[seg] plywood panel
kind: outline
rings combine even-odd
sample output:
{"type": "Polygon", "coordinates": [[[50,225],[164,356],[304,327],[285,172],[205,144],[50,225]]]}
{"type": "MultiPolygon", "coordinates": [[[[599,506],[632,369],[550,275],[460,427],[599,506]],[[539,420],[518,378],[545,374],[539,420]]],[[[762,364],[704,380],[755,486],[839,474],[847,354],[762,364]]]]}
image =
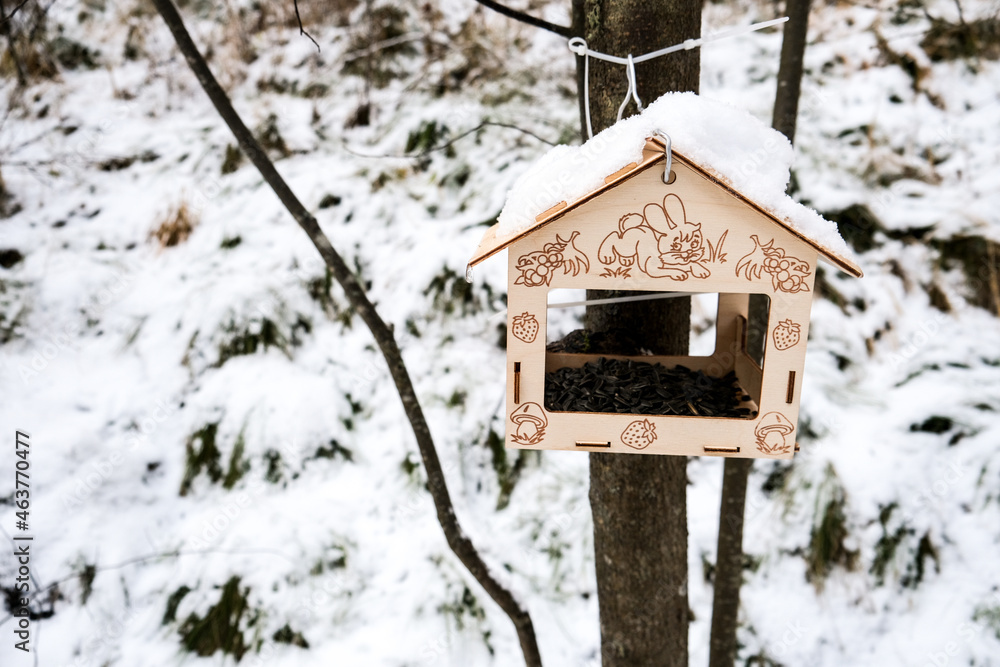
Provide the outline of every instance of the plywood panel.
{"type": "Polygon", "coordinates": [[[682,163],[674,163],[677,178],[672,185],[663,184],[656,169],[644,171],[568,212],[564,217],[512,245],[509,252],[508,333],[507,446],[521,448],[719,456],[790,458],[793,454],[809,314],[817,257],[816,250],[682,163]],[[716,352],[712,357],[649,357],[641,360],[672,365],[680,363],[718,377],[732,368],[760,411],[756,419],[651,416],[550,412],[544,409],[544,378],[547,367],[579,366],[596,355],[546,354],[547,292],[555,287],[663,291],[721,292],[716,352]],[[739,320],[747,315],[747,293],[763,293],[772,298],[763,371],[745,354],[739,320]],[[792,404],[787,402],[789,373],[795,373],[792,404]]]}
{"type": "Polygon", "coordinates": [[[509,251],[514,258],[514,279],[527,286],[566,287],[585,287],[609,289],[748,293],[797,293],[815,273],[817,251],[732,195],[722,191],[680,163],[674,170],[678,177],[671,186],[662,183],[655,168],[646,171],[578,207],[559,220],[514,244],[509,251]]]}

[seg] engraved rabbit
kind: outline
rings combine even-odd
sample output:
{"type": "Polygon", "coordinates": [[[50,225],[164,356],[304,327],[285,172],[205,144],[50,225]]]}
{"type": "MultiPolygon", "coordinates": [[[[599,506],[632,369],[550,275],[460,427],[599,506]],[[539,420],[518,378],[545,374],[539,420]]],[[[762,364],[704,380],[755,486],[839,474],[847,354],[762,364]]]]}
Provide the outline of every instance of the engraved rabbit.
{"type": "Polygon", "coordinates": [[[606,265],[617,263],[626,269],[634,265],[645,274],[653,278],[668,277],[679,282],[692,276],[696,278],[708,278],[711,271],[701,262],[705,257],[705,246],[700,223],[694,223],[687,220],[683,201],[674,193],[665,196],[662,204],[652,203],[645,206],[642,215],[635,213],[626,214],[619,221],[619,230],[608,235],[601,244],[598,252],[599,260],[606,265]]]}

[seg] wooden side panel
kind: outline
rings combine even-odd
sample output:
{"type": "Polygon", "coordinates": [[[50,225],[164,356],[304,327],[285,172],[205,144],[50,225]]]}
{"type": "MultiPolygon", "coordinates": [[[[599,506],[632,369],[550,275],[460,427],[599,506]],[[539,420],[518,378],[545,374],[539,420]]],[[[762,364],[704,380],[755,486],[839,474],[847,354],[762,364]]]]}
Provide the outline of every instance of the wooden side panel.
{"type": "MultiPolygon", "coordinates": [[[[769,317],[760,402],[761,412],[755,432],[755,449],[761,457],[784,456],[793,454],[797,429],[798,412],[811,306],[811,291],[789,295],[773,296],[769,317]],[[787,401],[788,393],[788,380],[790,372],[795,374],[791,404],[787,401]]],[[[814,287],[810,279],[809,285],[810,291],[814,287]]],[[[753,365],[752,361],[747,358],[747,363],[753,365]]]]}

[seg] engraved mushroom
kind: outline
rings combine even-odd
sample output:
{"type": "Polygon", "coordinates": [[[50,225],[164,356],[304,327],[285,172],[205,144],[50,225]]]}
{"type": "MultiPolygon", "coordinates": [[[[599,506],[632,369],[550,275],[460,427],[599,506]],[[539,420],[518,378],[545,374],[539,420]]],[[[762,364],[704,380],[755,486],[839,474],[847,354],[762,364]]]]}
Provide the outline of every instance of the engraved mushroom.
{"type": "Polygon", "coordinates": [[[758,448],[761,452],[770,453],[787,452],[790,446],[786,442],[785,438],[794,431],[794,425],[780,413],[772,412],[765,414],[755,430],[758,448]]]}
{"type": "Polygon", "coordinates": [[[532,402],[527,402],[522,405],[510,415],[510,419],[516,427],[516,431],[511,437],[514,442],[523,445],[533,445],[539,443],[544,436],[547,422],[544,412],[539,404],[532,402]]]}

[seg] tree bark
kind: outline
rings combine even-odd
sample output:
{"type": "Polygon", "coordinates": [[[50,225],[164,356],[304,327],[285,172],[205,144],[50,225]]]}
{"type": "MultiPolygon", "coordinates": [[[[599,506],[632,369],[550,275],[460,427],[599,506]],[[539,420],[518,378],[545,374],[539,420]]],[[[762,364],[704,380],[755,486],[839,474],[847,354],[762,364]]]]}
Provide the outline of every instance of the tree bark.
{"type": "Polygon", "coordinates": [[[391,328],[383,321],[350,268],[334,248],[316,220],[302,204],[281,176],[235,110],[192,40],[171,0],[152,0],[173,35],[179,49],[211,101],[236,138],[242,151],[246,154],[295,220],[306,233],[350,302],[370,330],[385,359],[415,437],[427,477],[427,486],[436,508],[437,516],[449,546],[462,563],[497,604],[504,610],[515,626],[526,664],[530,667],[542,667],[532,622],[528,613],[505,587],[496,580],[472,543],[462,530],[454,511],[444,476],[431,434],[391,328]]]}
{"type": "Polygon", "coordinates": [[[810,0],[788,0],[785,8],[790,20],[784,25],[784,30],[773,116],[772,127],[785,135],[790,142],[794,142],[804,63],[804,56],[810,8],[810,0]]]}
{"type": "MultiPolygon", "coordinates": [[[[743,566],[743,531],[747,482],[753,459],[727,459],[724,464],[723,479],[713,596],[713,613],[711,626],[709,667],[733,667],[736,659],[738,615],[743,566]]],[[[788,0],[786,10],[790,20],[785,24],[773,114],[772,127],[781,132],[794,144],[810,6],[810,0],[788,0]]]]}
{"type": "Polygon", "coordinates": [[[725,460],[721,498],[713,597],[713,610],[711,626],[709,667],[733,667],[737,651],[736,633],[738,625],[739,600],[743,568],[743,551],[742,546],[746,491],[749,472],[754,460],[731,458],[725,460]]]}
{"type": "MultiPolygon", "coordinates": [[[[602,662],[605,667],[687,667],[688,659],[687,641],[689,617],[687,587],[686,458],[666,456],[590,454],[590,500],[594,525],[596,571],[601,623],[602,662]]],[[[574,28],[579,25],[590,49],[617,56],[638,55],[700,36],[701,3],[694,0],[669,0],[653,3],[643,0],[584,0],[574,3],[574,28]]],[[[594,332],[622,328],[638,334],[650,349],[662,354],[686,354],[690,325],[690,300],[681,298],[649,303],[588,307],[585,326],[594,332]]],[[[696,48],[635,65],[638,96],[647,104],[668,91],[698,91],[701,55],[696,48]]],[[[590,109],[595,133],[613,124],[627,88],[625,67],[590,59],[590,109]]],[[[608,297],[608,292],[589,291],[588,298],[608,297]]],[[[638,112],[634,102],[629,102],[625,116],[638,112]]]]}

